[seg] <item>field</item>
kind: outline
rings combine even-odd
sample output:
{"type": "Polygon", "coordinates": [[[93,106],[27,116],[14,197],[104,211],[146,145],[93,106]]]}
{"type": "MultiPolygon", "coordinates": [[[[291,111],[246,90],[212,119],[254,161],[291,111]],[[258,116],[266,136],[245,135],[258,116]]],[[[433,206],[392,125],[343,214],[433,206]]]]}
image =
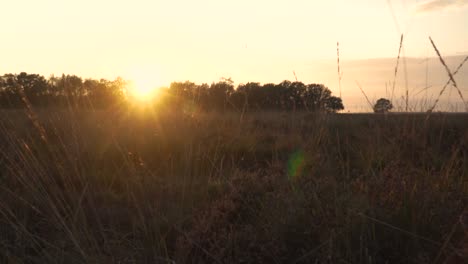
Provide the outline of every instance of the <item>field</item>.
{"type": "Polygon", "coordinates": [[[367,263],[462,263],[468,256],[468,114],[462,114],[360,114],[314,114],[302,112],[214,113],[185,113],[139,110],[88,111],[40,110],[34,111],[2,110],[0,118],[0,263],[367,263]]]}

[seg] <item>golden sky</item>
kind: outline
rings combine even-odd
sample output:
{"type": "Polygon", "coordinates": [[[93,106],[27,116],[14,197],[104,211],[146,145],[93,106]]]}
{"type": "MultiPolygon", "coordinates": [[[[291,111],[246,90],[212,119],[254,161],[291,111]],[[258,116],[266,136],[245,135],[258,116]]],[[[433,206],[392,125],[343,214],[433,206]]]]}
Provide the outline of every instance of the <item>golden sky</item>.
{"type": "MultiPolygon", "coordinates": [[[[328,0],[324,1],[304,0],[131,0],[13,0],[0,2],[0,33],[0,73],[27,71],[45,75],[66,73],[87,77],[112,79],[121,76],[128,79],[146,77],[156,85],[167,85],[172,81],[212,82],[224,77],[231,77],[237,83],[250,81],[273,82],[294,78],[293,70],[303,82],[328,82],[325,77],[311,71],[314,66],[336,61],[336,42],[340,41],[342,61],[373,58],[396,58],[400,33],[406,33],[405,48],[406,56],[422,58],[435,55],[427,38],[431,35],[444,55],[468,54],[468,0],[392,0],[328,0]]],[[[329,83],[330,88],[336,92],[335,83],[329,83]]]]}

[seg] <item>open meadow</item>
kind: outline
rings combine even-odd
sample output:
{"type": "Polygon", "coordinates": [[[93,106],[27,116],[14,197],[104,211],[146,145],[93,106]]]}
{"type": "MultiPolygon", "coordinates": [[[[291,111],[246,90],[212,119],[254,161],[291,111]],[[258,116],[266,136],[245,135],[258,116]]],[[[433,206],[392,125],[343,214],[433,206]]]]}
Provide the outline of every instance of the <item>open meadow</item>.
{"type": "Polygon", "coordinates": [[[0,112],[0,263],[462,263],[468,256],[468,114],[318,114],[299,112],[195,113],[153,111],[149,109],[96,111],[68,110],[9,110],[0,112]]]}
{"type": "Polygon", "coordinates": [[[31,1],[1,1],[0,24],[0,264],[264,264],[468,264],[468,0],[333,0],[321,1],[299,0],[196,0],[87,0],[73,1],[53,0],[31,1]]]}

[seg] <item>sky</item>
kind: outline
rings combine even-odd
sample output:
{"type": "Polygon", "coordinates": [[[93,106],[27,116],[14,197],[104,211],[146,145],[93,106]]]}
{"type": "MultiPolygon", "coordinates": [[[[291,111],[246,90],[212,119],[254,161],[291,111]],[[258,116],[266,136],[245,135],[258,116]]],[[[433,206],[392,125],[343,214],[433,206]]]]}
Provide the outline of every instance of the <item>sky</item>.
{"type": "MultiPolygon", "coordinates": [[[[388,73],[392,74],[399,45],[400,34],[405,34],[404,57],[424,58],[436,55],[428,39],[431,35],[443,56],[459,56],[468,54],[468,0],[328,0],[324,1],[304,0],[133,0],[16,0],[0,2],[0,33],[0,73],[17,73],[23,71],[45,75],[75,74],[87,78],[107,78],[144,79],[155,86],[168,85],[172,81],[190,80],[199,83],[210,83],[230,76],[236,84],[254,81],[263,83],[294,79],[293,70],[300,81],[325,83],[334,93],[338,93],[336,67],[336,42],[340,41],[340,55],[343,65],[343,81],[351,82],[350,73],[356,70],[344,67],[349,62],[362,61],[368,66],[369,59],[388,58],[388,73]]],[[[342,90],[349,98],[360,96],[360,91],[353,85],[348,85],[354,87],[342,90]]],[[[383,86],[389,77],[385,75],[380,82],[383,86]]],[[[358,76],[364,83],[366,76],[358,76]]]]}

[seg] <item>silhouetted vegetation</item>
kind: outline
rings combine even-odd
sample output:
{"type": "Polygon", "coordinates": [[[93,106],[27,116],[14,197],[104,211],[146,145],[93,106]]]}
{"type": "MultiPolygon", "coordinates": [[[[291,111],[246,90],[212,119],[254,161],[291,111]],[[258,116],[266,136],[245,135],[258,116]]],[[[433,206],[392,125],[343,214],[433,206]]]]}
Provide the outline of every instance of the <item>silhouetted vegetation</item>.
{"type": "MultiPolygon", "coordinates": [[[[240,113],[199,113],[191,116],[175,111],[161,113],[150,109],[147,113],[115,111],[57,111],[38,109],[33,119],[25,110],[3,110],[0,115],[0,263],[306,263],[462,263],[466,257],[468,186],[468,117],[462,114],[432,115],[427,121],[425,115],[411,114],[388,115],[386,119],[374,114],[338,115],[298,113],[258,112],[247,115],[240,121],[240,113]]],[[[223,91],[230,88],[216,88],[223,91]]]]}
{"type": "MultiPolygon", "coordinates": [[[[240,84],[236,89],[231,79],[223,79],[219,82],[199,85],[191,82],[173,82],[169,88],[161,88],[161,96],[167,101],[162,104],[168,107],[179,109],[185,107],[189,104],[202,110],[213,111],[239,110],[243,111],[252,110],[278,110],[289,111],[302,110],[315,112],[319,111],[334,112],[344,109],[341,99],[331,95],[331,91],[322,84],[305,84],[301,82],[284,81],[278,84],[264,84],[254,83],[240,84]]],[[[85,108],[106,108],[124,104],[129,97],[129,82],[119,78],[113,81],[88,79],[84,80],[78,76],[72,75],[53,76],[48,79],[36,74],[23,73],[17,74],[6,74],[0,77],[0,106],[10,108],[24,107],[26,103],[39,107],[53,106],[58,107],[71,106],[85,108]]]]}
{"type": "Polygon", "coordinates": [[[376,103],[373,108],[374,112],[377,113],[386,113],[390,111],[393,107],[393,106],[390,100],[384,98],[380,98],[376,103]]]}
{"type": "MultiPolygon", "coordinates": [[[[0,97],[3,108],[0,115],[0,263],[364,263],[460,263],[467,258],[468,228],[468,116],[464,114],[396,114],[383,117],[373,114],[326,114],[343,108],[342,102],[323,85],[284,81],[279,84],[246,83],[235,88],[230,78],[208,85],[189,82],[175,82],[160,91],[154,102],[142,108],[125,108],[130,100],[125,80],[87,80],[67,75],[46,79],[38,74],[2,75],[0,97]]],[[[374,109],[391,110],[391,101],[381,98],[374,109]]]]}
{"type": "Polygon", "coordinates": [[[37,74],[28,74],[24,72],[18,74],[6,74],[0,77],[0,106],[3,108],[13,108],[24,107],[28,104],[38,107],[65,107],[76,106],[88,108],[95,107],[99,108],[108,107],[118,104],[123,103],[125,98],[125,88],[126,82],[119,78],[113,81],[109,81],[104,79],[98,80],[89,79],[85,80],[75,75],[63,75],[60,77],[51,76],[48,80],[37,74]]]}

